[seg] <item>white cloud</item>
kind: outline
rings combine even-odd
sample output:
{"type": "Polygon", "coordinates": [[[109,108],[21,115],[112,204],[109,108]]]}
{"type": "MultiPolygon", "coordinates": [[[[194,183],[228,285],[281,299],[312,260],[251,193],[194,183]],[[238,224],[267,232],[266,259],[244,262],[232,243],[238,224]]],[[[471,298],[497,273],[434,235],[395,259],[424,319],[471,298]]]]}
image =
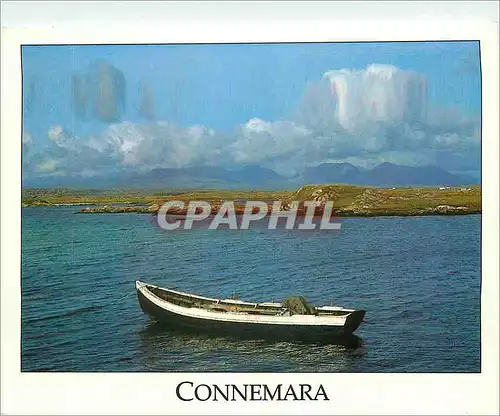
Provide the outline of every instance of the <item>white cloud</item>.
{"type": "Polygon", "coordinates": [[[24,169],[37,172],[48,171],[50,167],[64,169],[85,176],[94,175],[98,172],[104,173],[130,169],[150,169],[158,167],[168,167],[175,168],[204,165],[208,164],[217,165],[223,162],[224,149],[228,142],[223,136],[216,134],[213,130],[203,126],[193,126],[186,128],[181,128],[166,122],[161,122],[142,124],[136,124],[128,122],[109,125],[101,134],[84,137],[78,137],[66,131],[60,126],[54,126],[49,129],[48,136],[52,144],[49,149],[33,158],[33,162],[25,165],[24,169]],[[48,164],[45,155],[48,151],[53,159],[58,160],[58,164],[48,164]]]}
{"type": "Polygon", "coordinates": [[[24,131],[22,137],[22,142],[23,146],[30,146],[34,143],[32,135],[28,132],[24,131]]]}
{"type": "Polygon", "coordinates": [[[60,148],[64,148],[70,151],[77,151],[80,146],[80,139],[76,136],[72,134],[65,131],[62,126],[58,125],[51,127],[48,132],[48,137],[56,146],[60,148]]]}
{"type": "Polygon", "coordinates": [[[48,135],[49,139],[53,141],[57,141],[59,137],[63,132],[63,130],[62,126],[58,125],[54,126],[52,126],[49,130],[48,135]]]}
{"type": "Polygon", "coordinates": [[[42,173],[46,173],[53,172],[56,168],[58,164],[57,160],[50,159],[38,164],[37,167],[38,171],[42,173]]]}
{"type": "MultiPolygon", "coordinates": [[[[183,128],[164,121],[137,124],[130,122],[111,124],[100,134],[79,138],[58,125],[49,128],[48,136],[52,143],[51,158],[59,162],[51,165],[42,157],[34,158],[34,166],[64,170],[85,175],[103,173],[113,170],[134,169],[150,169],[160,167],[176,168],[207,165],[222,166],[257,164],[271,168],[282,174],[295,174],[308,166],[328,161],[347,161],[360,166],[369,166],[386,161],[411,165],[436,164],[450,170],[477,170],[479,166],[479,121],[450,110],[430,109],[427,102],[426,81],[422,75],[391,66],[373,64],[362,70],[341,69],[326,72],[320,80],[308,86],[292,120],[267,121],[256,117],[235,128],[233,134],[223,134],[199,125],[183,128]]],[[[31,136],[26,136],[22,143],[32,143],[31,136]]]]}
{"type": "Polygon", "coordinates": [[[413,72],[401,70],[393,66],[372,64],[363,70],[349,70],[345,69],[329,71],[324,74],[324,78],[329,81],[331,93],[336,103],[335,119],[347,131],[355,131],[368,123],[377,122],[394,123],[419,121],[424,117],[426,109],[426,84],[423,77],[413,72]]]}
{"type": "Polygon", "coordinates": [[[254,118],[238,128],[232,143],[228,147],[226,157],[232,162],[238,164],[255,164],[268,163],[285,158],[295,158],[301,147],[304,148],[305,141],[311,136],[311,133],[306,127],[298,125],[290,121],[286,121],[268,122],[260,119],[254,118]]]}
{"type": "Polygon", "coordinates": [[[98,139],[93,139],[92,146],[97,149],[96,140],[100,145],[99,151],[109,151],[118,155],[125,166],[132,166],[143,165],[149,167],[173,167],[178,168],[191,165],[204,164],[216,160],[218,152],[217,138],[214,131],[203,126],[192,126],[188,128],[180,128],[166,122],[160,122],[144,124],[135,124],[127,122],[112,125],[103,132],[98,139]]]}

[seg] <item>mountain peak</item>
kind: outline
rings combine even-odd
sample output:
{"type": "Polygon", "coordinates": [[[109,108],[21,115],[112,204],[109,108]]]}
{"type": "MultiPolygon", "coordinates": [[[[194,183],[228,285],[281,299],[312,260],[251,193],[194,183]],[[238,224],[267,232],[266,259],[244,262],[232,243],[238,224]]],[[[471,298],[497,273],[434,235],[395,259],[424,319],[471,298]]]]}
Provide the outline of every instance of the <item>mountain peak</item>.
{"type": "Polygon", "coordinates": [[[399,167],[404,165],[397,165],[391,162],[386,161],[373,168],[387,167],[399,167]]]}
{"type": "Polygon", "coordinates": [[[349,163],[324,163],[306,170],[303,177],[304,181],[309,184],[328,183],[340,183],[358,185],[387,186],[437,186],[446,185],[451,186],[474,183],[474,180],[453,174],[437,166],[411,166],[399,165],[389,162],[384,162],[379,165],[367,170],[362,170],[349,163]]]}

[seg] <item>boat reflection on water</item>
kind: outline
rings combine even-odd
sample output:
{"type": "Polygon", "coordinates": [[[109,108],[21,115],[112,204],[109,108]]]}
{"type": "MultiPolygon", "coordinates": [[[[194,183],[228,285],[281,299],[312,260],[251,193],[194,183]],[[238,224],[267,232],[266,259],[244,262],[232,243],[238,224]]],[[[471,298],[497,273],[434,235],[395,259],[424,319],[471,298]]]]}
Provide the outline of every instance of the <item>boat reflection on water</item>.
{"type": "Polygon", "coordinates": [[[159,323],[151,322],[139,332],[144,367],[150,371],[194,372],[198,371],[207,372],[350,372],[355,370],[357,358],[364,353],[363,340],[354,334],[335,336],[328,340],[310,342],[306,341],[280,342],[261,339],[247,339],[225,336],[219,336],[192,332],[163,325],[159,323]]]}

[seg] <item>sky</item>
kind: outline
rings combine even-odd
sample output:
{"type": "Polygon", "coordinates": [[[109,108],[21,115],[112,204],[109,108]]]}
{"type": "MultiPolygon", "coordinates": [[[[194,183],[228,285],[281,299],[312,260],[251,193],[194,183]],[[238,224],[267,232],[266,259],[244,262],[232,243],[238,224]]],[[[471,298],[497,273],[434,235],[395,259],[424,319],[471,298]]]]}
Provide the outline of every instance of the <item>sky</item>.
{"type": "Polygon", "coordinates": [[[362,167],[372,167],[385,161],[412,166],[436,165],[453,172],[480,175],[480,79],[479,46],[477,42],[393,42],[385,43],[251,44],[195,45],[90,45],[22,46],[23,92],[23,177],[68,176],[96,177],[122,171],[143,171],[164,167],[223,166],[258,165],[270,168],[285,176],[297,175],[307,167],[326,162],[349,162],[362,167]]]}

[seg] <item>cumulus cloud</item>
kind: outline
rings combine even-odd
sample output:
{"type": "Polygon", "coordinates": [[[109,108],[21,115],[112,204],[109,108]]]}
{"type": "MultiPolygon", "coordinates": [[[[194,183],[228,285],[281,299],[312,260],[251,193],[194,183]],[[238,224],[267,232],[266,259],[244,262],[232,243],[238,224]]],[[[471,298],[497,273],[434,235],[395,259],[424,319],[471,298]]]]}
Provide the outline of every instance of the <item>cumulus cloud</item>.
{"type": "Polygon", "coordinates": [[[26,173],[41,172],[40,166],[48,166],[85,176],[91,176],[125,170],[145,170],[161,167],[179,168],[188,166],[219,165],[229,162],[223,151],[228,142],[227,138],[204,126],[194,126],[183,128],[164,122],[138,124],[125,122],[109,125],[101,134],[79,137],[57,125],[50,128],[48,134],[51,146],[38,154],[24,166],[26,173]],[[48,161],[59,161],[52,166],[48,161]]]}
{"type": "MultiPolygon", "coordinates": [[[[427,100],[427,82],[422,75],[391,66],[373,64],[362,70],[339,69],[326,72],[319,80],[308,85],[293,117],[289,120],[267,121],[256,117],[236,127],[231,134],[223,134],[204,126],[181,127],[162,121],[140,123],[124,122],[111,123],[99,134],[80,138],[68,132],[61,126],[54,126],[47,132],[52,145],[48,158],[59,161],[53,168],[87,175],[107,172],[114,169],[150,169],[160,167],[176,168],[209,165],[214,166],[226,166],[256,164],[271,168],[282,174],[293,175],[312,165],[330,161],[345,161],[368,167],[387,161],[400,164],[417,165],[435,164],[449,170],[478,171],[480,161],[480,133],[479,120],[452,109],[431,108],[427,100]]],[[[125,81],[108,65],[99,71],[98,84],[103,88],[97,99],[101,118],[110,121],[116,119],[116,105],[124,97],[117,86],[125,81]]],[[[151,91],[143,85],[139,110],[144,117],[151,119],[154,105],[151,91]]],[[[34,159],[39,165],[48,161],[34,159]]],[[[83,101],[84,95],[78,94],[83,101]]]]}
{"type": "Polygon", "coordinates": [[[307,128],[290,121],[285,121],[269,122],[256,118],[254,118],[238,128],[232,142],[228,148],[228,156],[234,163],[241,164],[253,164],[258,163],[262,164],[273,163],[274,161],[296,157],[300,148],[307,148],[305,140],[310,137],[311,133],[307,128]]]}
{"type": "Polygon", "coordinates": [[[111,64],[105,61],[101,61],[92,64],[85,73],[75,73],[72,77],[72,99],[74,112],[77,117],[82,118],[89,116],[93,116],[99,120],[106,123],[111,123],[120,121],[125,110],[126,94],[126,80],[123,72],[111,64]]]}
{"type": "Polygon", "coordinates": [[[121,119],[121,114],[124,110],[125,106],[126,88],[126,82],[124,74],[118,69],[112,65],[105,62],[99,62],[91,73],[91,85],[93,85],[94,113],[100,120],[107,122],[115,122],[121,119]]]}
{"type": "Polygon", "coordinates": [[[124,122],[109,127],[97,140],[93,140],[92,145],[96,148],[97,143],[106,143],[108,152],[110,148],[114,153],[120,155],[122,164],[126,166],[142,166],[150,168],[157,167],[171,167],[176,168],[209,164],[218,162],[217,157],[220,153],[220,148],[223,144],[213,130],[203,126],[192,126],[188,128],[181,128],[166,122],[162,122],[143,124],[136,124],[124,122]]]}
{"type": "Polygon", "coordinates": [[[346,130],[352,132],[358,131],[368,124],[381,122],[391,124],[398,124],[402,122],[414,122],[424,119],[426,110],[426,85],[425,80],[422,76],[411,71],[405,71],[389,65],[379,65],[373,64],[362,70],[350,70],[344,69],[325,72],[323,77],[330,82],[330,91],[336,103],[335,116],[336,121],[346,130]]]}
{"type": "Polygon", "coordinates": [[[34,143],[32,135],[29,132],[25,131],[22,136],[22,142],[23,146],[30,146],[34,143]]]}
{"type": "Polygon", "coordinates": [[[334,128],[337,124],[334,117],[336,110],[336,101],[335,97],[331,92],[330,83],[328,79],[324,78],[319,81],[309,83],[306,88],[295,113],[294,118],[297,122],[308,126],[315,129],[322,130],[329,128],[334,128]]]}
{"type": "Polygon", "coordinates": [[[314,161],[310,158],[305,163],[320,163],[326,160],[355,161],[357,165],[377,164],[386,161],[410,165],[437,164],[447,169],[457,166],[459,159],[461,168],[478,169],[480,161],[480,130],[479,119],[465,115],[453,108],[443,109],[431,107],[427,99],[427,80],[420,74],[387,65],[373,64],[362,70],[339,69],[326,72],[321,80],[308,86],[295,118],[308,127],[311,132],[310,142],[321,148],[325,157],[314,161]]]}
{"type": "Polygon", "coordinates": [[[113,153],[112,149],[108,147],[105,151],[97,151],[88,144],[96,140],[94,136],[84,137],[79,137],[65,130],[62,126],[57,125],[50,128],[47,134],[49,143],[40,150],[36,152],[32,152],[29,158],[23,158],[23,177],[44,176],[55,176],[69,174],[83,175],[87,170],[95,170],[101,173],[108,173],[114,170],[120,170],[121,160],[119,155],[113,153]]]}
{"type": "Polygon", "coordinates": [[[48,132],[48,138],[60,149],[65,149],[69,152],[73,151],[77,153],[80,149],[80,145],[78,137],[71,134],[65,131],[62,126],[58,125],[51,127],[48,132]]]}
{"type": "Polygon", "coordinates": [[[52,159],[48,159],[36,165],[38,171],[43,173],[47,172],[51,172],[55,171],[58,164],[58,161],[52,159]]]}

